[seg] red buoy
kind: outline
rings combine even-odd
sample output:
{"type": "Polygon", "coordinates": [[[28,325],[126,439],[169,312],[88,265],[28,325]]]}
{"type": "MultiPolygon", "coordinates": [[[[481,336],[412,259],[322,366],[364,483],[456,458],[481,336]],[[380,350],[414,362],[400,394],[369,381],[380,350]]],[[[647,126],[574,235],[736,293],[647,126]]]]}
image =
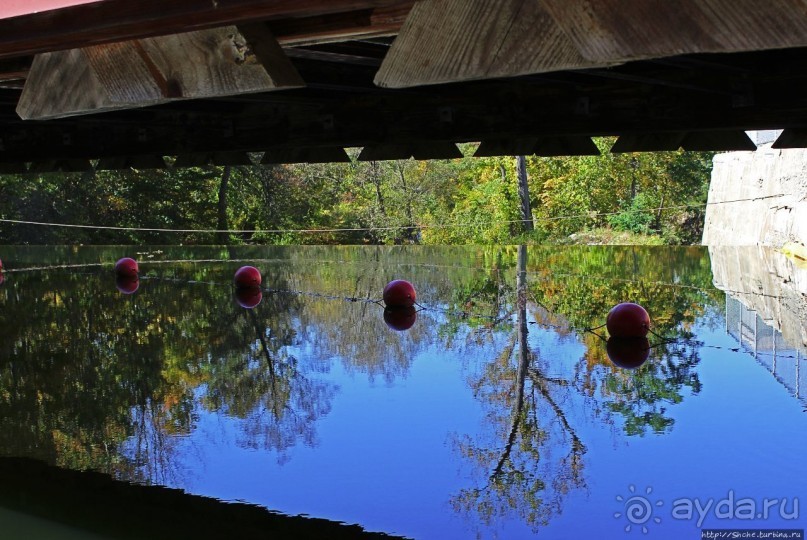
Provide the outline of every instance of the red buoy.
{"type": "Polygon", "coordinates": [[[0,270],[4,269],[3,268],[3,264],[1,258],[0,260],[0,270]]]}
{"type": "Polygon", "coordinates": [[[138,290],[139,286],[139,280],[137,276],[131,277],[130,276],[118,275],[116,278],[116,288],[122,293],[126,295],[132,294],[138,290]]]}
{"type": "Polygon", "coordinates": [[[405,280],[393,280],[387,284],[383,291],[383,300],[386,306],[391,307],[411,307],[415,304],[416,298],[416,293],[412,284],[405,280]]]}
{"type": "Polygon", "coordinates": [[[261,284],[262,278],[259,270],[252,266],[243,266],[237,270],[234,277],[234,281],[236,288],[259,288],[261,284]]]}
{"type": "Polygon", "coordinates": [[[606,351],[608,356],[612,363],[621,368],[626,369],[635,369],[641,366],[648,359],[650,351],[650,344],[646,337],[632,337],[624,338],[612,337],[607,340],[606,351]]]}
{"type": "Polygon", "coordinates": [[[410,307],[386,308],[384,311],[384,320],[388,327],[397,331],[404,331],[410,329],[416,321],[417,317],[417,313],[414,307],[410,305],[410,307]]]}
{"type": "Polygon", "coordinates": [[[262,301],[262,292],[260,288],[256,287],[251,287],[247,288],[236,288],[235,294],[236,302],[242,307],[246,309],[251,309],[257,306],[262,301]]]}
{"type": "Polygon", "coordinates": [[[611,309],[606,318],[606,326],[609,334],[613,337],[645,337],[649,331],[651,322],[648,312],[640,305],[633,303],[621,303],[611,309]]]}
{"type": "Polygon", "coordinates": [[[132,278],[137,277],[139,273],[138,263],[133,258],[125,257],[117,261],[114,268],[116,275],[132,278]]]}

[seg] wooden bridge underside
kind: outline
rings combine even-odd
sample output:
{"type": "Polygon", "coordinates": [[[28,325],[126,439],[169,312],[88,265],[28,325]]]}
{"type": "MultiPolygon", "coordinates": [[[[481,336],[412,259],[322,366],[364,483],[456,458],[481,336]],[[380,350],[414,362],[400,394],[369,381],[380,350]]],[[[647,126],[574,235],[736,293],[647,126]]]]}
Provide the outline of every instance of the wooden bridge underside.
{"type": "Polygon", "coordinates": [[[177,164],[247,164],[247,152],[264,152],[265,163],[345,160],[345,147],[363,147],[361,159],[447,158],[461,155],[455,143],[479,141],[478,155],[569,155],[595,152],[590,136],[619,136],[613,151],[753,149],[744,129],[784,129],[778,147],[807,146],[807,4],[783,0],[764,3],[724,0],[670,2],[647,0],[319,0],[104,0],[62,9],[0,19],[0,172],[83,170],[92,159],[109,168],[158,166],[164,156],[177,156],[177,164]]]}

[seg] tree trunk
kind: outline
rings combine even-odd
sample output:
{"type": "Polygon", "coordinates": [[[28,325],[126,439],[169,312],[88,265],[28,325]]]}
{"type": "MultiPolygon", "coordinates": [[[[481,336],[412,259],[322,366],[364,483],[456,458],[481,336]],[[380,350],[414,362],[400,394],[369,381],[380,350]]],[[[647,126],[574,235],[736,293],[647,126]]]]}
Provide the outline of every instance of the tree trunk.
{"type": "Polygon", "coordinates": [[[533,218],[531,210],[526,161],[525,156],[517,156],[517,163],[518,191],[520,201],[520,214],[522,225],[523,232],[529,232],[534,230],[533,218]]]}
{"type": "Polygon", "coordinates": [[[229,182],[231,175],[231,166],[224,166],[219,188],[217,210],[218,208],[218,217],[217,230],[218,228],[217,239],[218,243],[223,244],[229,243],[229,233],[226,232],[229,228],[227,213],[227,193],[229,182]]]}

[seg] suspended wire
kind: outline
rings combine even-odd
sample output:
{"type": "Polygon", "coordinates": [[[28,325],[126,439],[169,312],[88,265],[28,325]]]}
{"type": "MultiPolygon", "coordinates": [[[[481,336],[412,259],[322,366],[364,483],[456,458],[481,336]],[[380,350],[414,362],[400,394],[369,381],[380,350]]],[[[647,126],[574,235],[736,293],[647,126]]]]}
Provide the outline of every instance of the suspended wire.
{"type": "MultiPolygon", "coordinates": [[[[324,228],[298,229],[181,229],[146,227],[130,227],[74,224],[43,222],[0,218],[0,222],[13,224],[70,228],[102,230],[177,233],[219,233],[242,234],[310,234],[349,232],[363,232],[397,230],[415,230],[456,228],[473,227],[475,223],[460,223],[430,224],[403,226],[324,228]]],[[[536,222],[548,222],[584,218],[590,219],[620,214],[622,211],[594,213],[590,212],[560,216],[542,217],[532,219],[502,220],[494,222],[501,224],[513,224],[531,221],[536,222]]],[[[698,208],[716,205],[755,201],[792,196],[788,194],[777,194],[748,198],[704,203],[664,206],[651,209],[656,212],[668,210],[698,208]]]]}

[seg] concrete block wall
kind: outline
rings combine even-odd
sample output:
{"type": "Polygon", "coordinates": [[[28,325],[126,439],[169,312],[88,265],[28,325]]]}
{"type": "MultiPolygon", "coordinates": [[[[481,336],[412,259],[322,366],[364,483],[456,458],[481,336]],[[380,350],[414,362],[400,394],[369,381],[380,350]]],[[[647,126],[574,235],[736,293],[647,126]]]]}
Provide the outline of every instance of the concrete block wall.
{"type": "Polygon", "coordinates": [[[807,244],[807,149],[774,150],[768,143],[760,146],[756,152],[731,152],[716,155],[710,185],[702,243],[706,245],[761,245],[779,248],[793,244],[803,250],[807,244]]]}

